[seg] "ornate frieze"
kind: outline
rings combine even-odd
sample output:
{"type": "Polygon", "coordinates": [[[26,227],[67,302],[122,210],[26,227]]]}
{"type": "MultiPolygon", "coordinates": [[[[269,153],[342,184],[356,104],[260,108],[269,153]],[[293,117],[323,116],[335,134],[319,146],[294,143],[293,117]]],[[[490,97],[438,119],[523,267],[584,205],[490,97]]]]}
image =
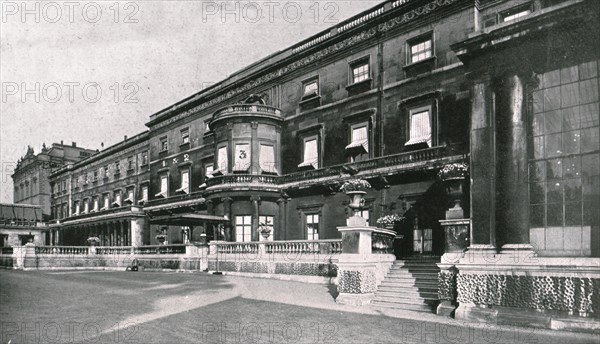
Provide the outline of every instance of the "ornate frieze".
{"type": "Polygon", "coordinates": [[[240,86],[187,110],[153,125],[151,129],[157,129],[165,126],[196,113],[200,111],[226,101],[231,98],[247,93],[259,86],[303,67],[311,65],[322,59],[340,51],[345,50],[369,39],[373,37],[379,32],[386,32],[430,13],[442,7],[450,5],[459,0],[436,0],[411,10],[376,27],[372,27],[355,35],[293,62],[272,72],[265,74],[258,78],[248,82],[240,86]]]}

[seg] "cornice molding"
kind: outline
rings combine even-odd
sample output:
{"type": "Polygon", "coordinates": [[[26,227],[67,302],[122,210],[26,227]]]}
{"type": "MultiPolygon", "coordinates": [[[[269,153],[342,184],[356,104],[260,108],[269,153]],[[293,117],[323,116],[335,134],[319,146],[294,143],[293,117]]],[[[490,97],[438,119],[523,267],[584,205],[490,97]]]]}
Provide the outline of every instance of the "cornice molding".
{"type": "Polygon", "coordinates": [[[320,60],[333,54],[347,49],[376,36],[378,32],[385,33],[403,24],[405,24],[439,9],[453,4],[461,0],[434,0],[422,6],[417,7],[383,23],[360,32],[355,35],[333,44],[321,50],[308,55],[287,65],[241,85],[189,109],[167,118],[161,121],[160,117],[153,120],[147,124],[152,130],[156,130],[194,114],[205,109],[226,101],[231,98],[239,96],[268,82],[276,79],[305,66],[308,66],[320,60]]]}

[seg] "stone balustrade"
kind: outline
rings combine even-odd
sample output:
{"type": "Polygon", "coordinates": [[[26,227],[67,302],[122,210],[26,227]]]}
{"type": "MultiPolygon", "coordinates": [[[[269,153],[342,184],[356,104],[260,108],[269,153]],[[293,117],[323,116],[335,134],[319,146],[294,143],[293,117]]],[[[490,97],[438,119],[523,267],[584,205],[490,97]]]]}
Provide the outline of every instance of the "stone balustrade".
{"type": "Polygon", "coordinates": [[[90,247],[86,246],[35,246],[35,253],[38,254],[64,255],[85,255],[90,254],[90,247]]]}
{"type": "Polygon", "coordinates": [[[265,243],[265,253],[286,254],[293,253],[322,254],[340,254],[342,250],[342,244],[340,239],[333,239],[331,240],[322,240],[310,241],[306,240],[292,241],[275,241],[265,243]]]}

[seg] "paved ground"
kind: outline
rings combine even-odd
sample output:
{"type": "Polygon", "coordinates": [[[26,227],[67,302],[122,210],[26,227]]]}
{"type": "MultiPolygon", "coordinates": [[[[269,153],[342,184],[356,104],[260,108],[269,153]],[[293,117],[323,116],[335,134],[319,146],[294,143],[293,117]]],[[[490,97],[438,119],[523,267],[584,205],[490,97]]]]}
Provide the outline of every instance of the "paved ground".
{"type": "Polygon", "coordinates": [[[114,272],[82,271],[16,271],[0,270],[0,343],[265,343],[344,343],[353,344],[376,343],[562,343],[600,343],[600,336],[533,329],[475,324],[467,324],[433,315],[409,312],[383,312],[374,308],[355,308],[336,304],[327,286],[294,282],[227,276],[216,276],[202,273],[114,272]]]}

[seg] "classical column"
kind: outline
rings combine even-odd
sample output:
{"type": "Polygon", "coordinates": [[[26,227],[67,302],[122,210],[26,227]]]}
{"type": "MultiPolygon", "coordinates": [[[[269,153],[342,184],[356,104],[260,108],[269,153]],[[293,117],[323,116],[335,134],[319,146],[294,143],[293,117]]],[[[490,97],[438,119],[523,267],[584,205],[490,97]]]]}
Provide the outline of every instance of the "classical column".
{"type": "Polygon", "coordinates": [[[225,236],[224,240],[227,241],[233,241],[234,236],[235,238],[235,233],[233,233],[231,222],[232,221],[233,221],[232,217],[231,208],[233,202],[233,198],[222,198],[221,201],[223,202],[224,206],[224,216],[231,221],[225,225],[225,236]]]}
{"type": "Polygon", "coordinates": [[[119,242],[119,246],[125,246],[124,239],[124,232],[123,223],[124,222],[120,221],[118,222],[120,231],[119,242]]]}
{"type": "Polygon", "coordinates": [[[279,225],[274,234],[273,240],[287,240],[287,214],[286,210],[287,206],[287,199],[283,198],[277,200],[278,207],[278,211],[279,225]]]}
{"type": "Polygon", "coordinates": [[[260,202],[261,200],[259,196],[252,196],[251,195],[250,200],[252,203],[252,231],[251,233],[252,241],[258,241],[260,240],[258,231],[259,223],[259,210],[260,202]]]}
{"type": "Polygon", "coordinates": [[[495,143],[494,96],[490,77],[487,75],[474,82],[472,96],[470,144],[471,154],[470,158],[471,192],[471,207],[472,221],[470,237],[471,241],[470,249],[494,249],[496,244],[495,229],[495,214],[496,210],[495,199],[495,172],[496,168],[495,143]]]}
{"type": "Polygon", "coordinates": [[[525,92],[522,79],[517,74],[501,79],[496,86],[496,100],[495,104],[496,120],[496,157],[497,161],[496,168],[497,175],[496,180],[496,213],[497,243],[508,248],[517,248],[522,244],[529,244],[528,172],[526,103],[524,99],[525,92]]]}
{"type": "Polygon", "coordinates": [[[136,247],[141,246],[142,246],[142,234],[145,223],[145,219],[141,217],[135,217],[137,218],[133,218],[130,220],[131,232],[131,245],[136,247]]]}
{"type": "Polygon", "coordinates": [[[128,222],[127,221],[123,221],[123,225],[125,228],[126,238],[127,236],[126,242],[126,246],[132,246],[131,235],[131,226],[128,226],[128,222]]]}
{"type": "Polygon", "coordinates": [[[214,204],[213,200],[207,200],[206,202],[207,210],[207,214],[210,215],[214,215],[214,204]]]}

